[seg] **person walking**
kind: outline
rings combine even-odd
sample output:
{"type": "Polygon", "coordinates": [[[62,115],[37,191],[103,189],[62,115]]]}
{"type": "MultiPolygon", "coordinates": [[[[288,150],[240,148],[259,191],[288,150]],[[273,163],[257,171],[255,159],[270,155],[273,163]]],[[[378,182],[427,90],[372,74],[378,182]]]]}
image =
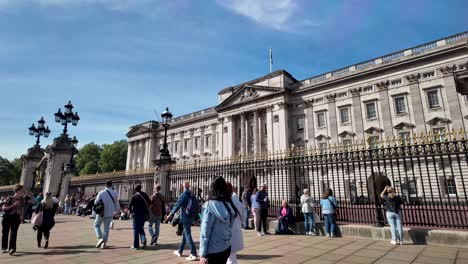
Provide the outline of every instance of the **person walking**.
{"type": "Polygon", "coordinates": [[[257,232],[259,236],[263,236],[267,234],[269,234],[267,230],[267,222],[268,210],[270,206],[269,201],[267,190],[267,185],[264,183],[261,188],[261,190],[257,192],[256,197],[256,202],[259,204],[260,208],[260,220],[258,224],[258,227],[257,232]],[[263,231],[261,231],[261,228],[263,228],[263,231]]]}
{"type": "Polygon", "coordinates": [[[17,232],[20,224],[22,220],[23,212],[24,201],[23,200],[24,190],[23,186],[18,184],[14,187],[15,194],[8,197],[2,207],[4,213],[2,221],[2,253],[7,253],[8,251],[11,256],[16,252],[17,232]]]}
{"type": "Polygon", "coordinates": [[[42,237],[44,234],[45,242],[44,249],[47,249],[49,245],[50,231],[55,225],[55,221],[54,219],[56,211],[59,205],[55,203],[50,192],[46,194],[45,199],[38,206],[35,211],[36,214],[42,211],[43,216],[42,217],[42,224],[38,226],[36,231],[37,233],[37,247],[40,248],[41,244],[42,237]]]}
{"type": "Polygon", "coordinates": [[[227,181],[227,186],[229,194],[234,205],[236,210],[239,212],[239,217],[235,217],[232,229],[231,248],[231,252],[228,259],[226,263],[229,264],[237,264],[237,252],[241,251],[244,247],[244,243],[242,231],[242,223],[246,223],[245,222],[246,215],[244,210],[243,212],[244,207],[243,203],[240,202],[237,195],[234,191],[234,189],[231,183],[227,181]]]}
{"type": "Polygon", "coordinates": [[[70,194],[67,194],[65,199],[64,202],[64,209],[63,213],[64,215],[68,215],[70,214],[71,204],[71,199],[70,194]]]}
{"type": "Polygon", "coordinates": [[[311,235],[309,236],[315,235],[314,228],[314,219],[313,204],[313,200],[311,196],[310,197],[310,193],[309,189],[303,189],[303,194],[300,199],[301,203],[301,209],[303,213],[305,221],[304,222],[305,229],[306,233],[306,235],[311,235]]]}
{"type": "Polygon", "coordinates": [[[386,211],[386,216],[388,221],[391,228],[391,237],[392,239],[390,243],[394,245],[398,244],[403,246],[403,236],[402,215],[402,211],[401,207],[404,203],[401,197],[397,195],[394,188],[390,186],[386,186],[381,194],[381,198],[384,199],[386,211]]]}
{"type": "Polygon", "coordinates": [[[146,248],[147,243],[145,234],[144,229],[144,224],[146,220],[149,216],[149,208],[150,200],[147,194],[142,191],[142,185],[137,185],[134,190],[135,191],[130,201],[129,206],[130,213],[132,214],[134,236],[132,249],[139,249],[139,243],[141,239],[143,249],[146,248]]]}
{"type": "Polygon", "coordinates": [[[335,210],[337,207],[337,205],[335,197],[333,197],[333,192],[331,189],[327,189],[323,194],[321,199],[320,204],[322,208],[322,213],[324,217],[325,221],[325,230],[326,236],[331,237],[335,237],[336,225],[336,217],[335,210]]]}
{"type": "Polygon", "coordinates": [[[174,206],[170,213],[165,217],[165,222],[169,222],[175,214],[176,212],[181,211],[180,220],[183,225],[183,229],[182,240],[178,250],[173,252],[178,257],[182,256],[183,251],[186,243],[188,242],[191,252],[191,254],[185,260],[191,261],[196,260],[197,256],[196,247],[193,241],[191,233],[191,227],[194,221],[195,217],[195,212],[190,212],[189,208],[189,204],[191,204],[197,199],[192,194],[190,190],[190,181],[185,181],[183,185],[184,190],[180,196],[177,202],[174,206]]]}
{"type": "Polygon", "coordinates": [[[109,233],[110,222],[112,221],[112,217],[115,211],[118,211],[120,208],[117,194],[112,188],[112,181],[110,180],[106,182],[106,188],[98,193],[94,200],[94,205],[98,206],[101,202],[104,207],[103,211],[96,214],[94,225],[95,230],[98,241],[96,245],[97,248],[102,247],[100,248],[105,249],[108,241],[109,233]],[[103,225],[104,232],[102,233],[101,229],[101,225],[103,225]]]}
{"type": "Polygon", "coordinates": [[[246,191],[242,194],[242,198],[243,210],[244,211],[243,215],[245,215],[245,221],[243,221],[243,228],[246,230],[252,229],[249,226],[249,212],[251,211],[252,205],[252,201],[251,197],[252,195],[252,191],[250,187],[246,187],[246,191]]]}
{"type": "Polygon", "coordinates": [[[166,201],[165,196],[160,193],[161,189],[161,185],[156,185],[155,189],[155,193],[151,196],[150,211],[150,215],[147,227],[151,237],[151,245],[156,244],[157,246],[157,242],[159,235],[161,220],[162,216],[165,211],[166,201]],[[154,224],[154,230],[152,229],[154,224]]]}
{"type": "Polygon", "coordinates": [[[234,219],[239,217],[240,214],[232,200],[225,180],[221,177],[216,177],[212,182],[210,188],[210,193],[208,201],[205,203],[205,207],[202,218],[200,236],[200,264],[223,264],[227,262],[231,252],[231,245],[234,219]]]}
{"type": "Polygon", "coordinates": [[[254,224],[253,229],[258,231],[260,229],[259,225],[260,215],[260,206],[258,202],[256,200],[256,195],[258,191],[256,188],[255,188],[252,193],[251,198],[251,204],[252,212],[254,219],[254,224]]]}

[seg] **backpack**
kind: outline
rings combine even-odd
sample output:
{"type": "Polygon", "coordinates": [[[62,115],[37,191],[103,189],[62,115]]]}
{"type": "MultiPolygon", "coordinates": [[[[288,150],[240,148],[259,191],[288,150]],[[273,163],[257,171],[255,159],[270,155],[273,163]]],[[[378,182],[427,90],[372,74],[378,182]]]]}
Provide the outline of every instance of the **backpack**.
{"type": "Polygon", "coordinates": [[[190,197],[185,210],[186,215],[192,218],[194,218],[199,214],[200,210],[200,206],[198,201],[196,197],[192,195],[191,197],[190,197]]]}
{"type": "Polygon", "coordinates": [[[98,203],[93,206],[93,209],[96,214],[100,214],[103,213],[104,209],[104,202],[101,200],[99,200],[98,203]]]}

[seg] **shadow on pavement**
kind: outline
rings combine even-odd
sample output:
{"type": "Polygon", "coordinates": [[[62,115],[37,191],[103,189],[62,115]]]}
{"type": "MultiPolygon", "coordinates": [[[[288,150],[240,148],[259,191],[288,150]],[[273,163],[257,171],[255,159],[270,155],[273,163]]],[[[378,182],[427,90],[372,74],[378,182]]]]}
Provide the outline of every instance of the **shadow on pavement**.
{"type": "Polygon", "coordinates": [[[258,260],[273,259],[278,257],[282,257],[282,255],[237,255],[237,258],[243,260],[258,260]]]}

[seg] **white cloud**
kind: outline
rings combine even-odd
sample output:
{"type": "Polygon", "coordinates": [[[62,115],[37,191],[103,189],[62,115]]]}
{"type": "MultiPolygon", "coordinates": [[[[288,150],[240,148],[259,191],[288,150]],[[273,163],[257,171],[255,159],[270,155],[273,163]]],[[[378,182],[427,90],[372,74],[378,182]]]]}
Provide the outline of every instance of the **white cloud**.
{"type": "Polygon", "coordinates": [[[236,13],[246,17],[260,24],[268,26],[280,31],[291,32],[298,31],[296,30],[300,27],[320,26],[309,19],[303,19],[296,17],[299,10],[299,7],[296,0],[257,0],[253,1],[249,0],[216,0],[220,5],[236,13]]]}

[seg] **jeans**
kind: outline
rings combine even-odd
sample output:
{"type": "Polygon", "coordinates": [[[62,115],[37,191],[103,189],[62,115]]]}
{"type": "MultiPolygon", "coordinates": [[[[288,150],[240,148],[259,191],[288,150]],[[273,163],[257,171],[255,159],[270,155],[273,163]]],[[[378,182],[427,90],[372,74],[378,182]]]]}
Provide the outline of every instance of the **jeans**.
{"type": "Polygon", "coordinates": [[[259,223],[260,221],[260,209],[254,208],[252,208],[252,212],[254,219],[254,225],[255,231],[256,229],[259,233],[260,231],[259,223]]]}
{"type": "Polygon", "coordinates": [[[13,215],[4,215],[2,221],[2,246],[1,244],[2,249],[10,249],[8,250],[16,249],[17,232],[21,221],[20,216],[21,215],[15,214],[13,215]]]}
{"type": "Polygon", "coordinates": [[[133,225],[134,237],[133,244],[134,248],[139,248],[139,241],[145,242],[146,240],[146,238],[144,230],[145,216],[143,215],[135,214],[133,218],[133,225]]]}
{"type": "Polygon", "coordinates": [[[261,208],[260,211],[260,220],[258,224],[258,230],[260,233],[260,228],[263,228],[263,232],[266,233],[267,231],[267,223],[268,209],[264,208],[261,208]]]}
{"type": "MultiPolygon", "coordinates": [[[[152,216],[150,220],[148,222],[147,227],[151,237],[155,237],[154,236],[158,237],[159,235],[161,220],[161,216],[152,216]],[[154,232],[153,229],[153,223],[155,226],[154,232]]],[[[157,240],[156,241],[157,243],[157,240]]]]}
{"type": "Polygon", "coordinates": [[[333,236],[335,235],[336,227],[336,216],[333,212],[333,214],[324,214],[325,224],[325,233],[333,236]]]}
{"type": "Polygon", "coordinates": [[[112,217],[103,217],[98,214],[97,213],[94,225],[96,236],[100,239],[102,238],[105,244],[108,240],[110,224],[112,220],[112,217]],[[104,232],[102,235],[101,228],[101,224],[104,224],[104,232]]]}
{"type": "MultiPolygon", "coordinates": [[[[196,247],[193,241],[191,234],[191,225],[193,225],[189,222],[183,222],[183,231],[181,244],[180,244],[178,252],[182,254],[183,251],[185,247],[185,244],[188,242],[191,252],[191,255],[196,256],[196,247]]],[[[231,253],[228,253],[226,258],[226,260],[229,255],[231,253]]],[[[212,262],[215,263],[220,263],[218,262],[212,262]]]]}
{"type": "Polygon", "coordinates": [[[246,217],[245,223],[244,224],[244,228],[249,228],[249,213],[250,211],[248,206],[244,208],[245,213],[246,217]]]}
{"type": "Polygon", "coordinates": [[[306,233],[307,232],[314,232],[314,214],[312,213],[303,213],[304,215],[304,220],[305,218],[304,224],[306,233]]]}
{"type": "Polygon", "coordinates": [[[65,204],[64,207],[63,215],[64,214],[65,215],[69,215],[70,213],[70,205],[65,204]]]}
{"type": "Polygon", "coordinates": [[[387,211],[386,213],[387,219],[391,228],[391,236],[393,241],[398,241],[396,240],[403,242],[403,236],[402,217],[401,212],[397,213],[387,211]]]}

